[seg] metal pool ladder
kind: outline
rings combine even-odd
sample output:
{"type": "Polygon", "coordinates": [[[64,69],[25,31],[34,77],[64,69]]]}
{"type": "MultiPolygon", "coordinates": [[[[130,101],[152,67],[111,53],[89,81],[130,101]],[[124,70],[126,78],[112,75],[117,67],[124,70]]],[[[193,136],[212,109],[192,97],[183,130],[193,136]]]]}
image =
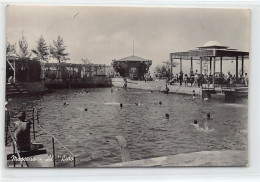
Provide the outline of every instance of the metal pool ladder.
{"type": "Polygon", "coordinates": [[[55,141],[60,144],[61,147],[62,145],[62,149],[63,148],[73,156],[73,167],[76,167],[76,155],[75,155],[65,146],[54,136],[49,132],[45,129],[38,124],[40,124],[39,119],[39,113],[37,109],[35,108],[34,107],[32,112],[33,128],[33,133],[34,141],[36,137],[35,132],[35,120],[37,120],[38,128],[39,128],[45,133],[51,137],[52,141],[52,148],[53,164],[55,168],[56,164],[55,158],[56,160],[55,153],[55,141]],[[36,119],[35,117],[36,115],[36,119]]]}

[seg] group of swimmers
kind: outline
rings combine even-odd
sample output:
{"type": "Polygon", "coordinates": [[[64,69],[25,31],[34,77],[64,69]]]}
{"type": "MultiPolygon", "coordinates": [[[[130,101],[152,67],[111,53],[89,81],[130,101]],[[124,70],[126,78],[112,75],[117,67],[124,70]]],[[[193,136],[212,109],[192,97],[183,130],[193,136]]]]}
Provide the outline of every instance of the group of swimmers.
{"type": "MultiPolygon", "coordinates": [[[[84,88],[80,93],[88,94],[89,92],[84,90],[84,88]]],[[[68,106],[70,104],[68,102],[64,102],[63,105],[64,106],[68,106]]],[[[87,111],[89,110],[86,108],[82,110],[87,111]]],[[[77,95],[75,92],[74,95],[77,95]]]]}

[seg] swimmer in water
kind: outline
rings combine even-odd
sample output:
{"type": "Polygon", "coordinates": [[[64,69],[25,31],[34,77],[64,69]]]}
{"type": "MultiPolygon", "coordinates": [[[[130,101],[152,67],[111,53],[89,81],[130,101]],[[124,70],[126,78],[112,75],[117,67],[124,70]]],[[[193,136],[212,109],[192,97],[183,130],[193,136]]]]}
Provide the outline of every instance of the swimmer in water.
{"type": "Polygon", "coordinates": [[[193,99],[197,98],[195,96],[195,90],[193,90],[193,99]]]}
{"type": "Polygon", "coordinates": [[[200,126],[197,120],[194,120],[192,125],[198,130],[202,131],[203,130],[205,129],[201,127],[200,126]]]}
{"type": "Polygon", "coordinates": [[[111,93],[113,93],[113,89],[111,89],[111,93]]]}
{"type": "Polygon", "coordinates": [[[211,120],[211,115],[209,111],[206,116],[206,119],[204,124],[204,128],[205,130],[209,130],[208,127],[208,120],[211,120]]]}
{"type": "Polygon", "coordinates": [[[210,113],[211,112],[207,113],[207,119],[210,119],[211,117],[210,113]]]}
{"type": "Polygon", "coordinates": [[[199,126],[198,121],[196,120],[194,120],[192,125],[198,130],[201,131],[210,132],[215,130],[213,129],[209,129],[208,127],[207,120],[204,124],[204,128],[199,126]]]}
{"type": "Polygon", "coordinates": [[[65,106],[70,105],[66,102],[64,102],[63,105],[65,106]]]}
{"type": "Polygon", "coordinates": [[[197,120],[194,120],[192,125],[196,127],[194,128],[199,128],[199,125],[197,120]]]}
{"type": "Polygon", "coordinates": [[[166,87],[165,90],[163,90],[164,93],[168,93],[169,92],[169,88],[166,83],[166,87]]]}
{"type": "Polygon", "coordinates": [[[162,105],[162,103],[163,102],[159,101],[159,104],[162,105]]]}
{"type": "Polygon", "coordinates": [[[123,104],[121,102],[120,104],[120,108],[123,108],[123,104]]]}
{"type": "Polygon", "coordinates": [[[169,119],[169,114],[167,112],[165,115],[166,120],[167,119],[169,119]]]}

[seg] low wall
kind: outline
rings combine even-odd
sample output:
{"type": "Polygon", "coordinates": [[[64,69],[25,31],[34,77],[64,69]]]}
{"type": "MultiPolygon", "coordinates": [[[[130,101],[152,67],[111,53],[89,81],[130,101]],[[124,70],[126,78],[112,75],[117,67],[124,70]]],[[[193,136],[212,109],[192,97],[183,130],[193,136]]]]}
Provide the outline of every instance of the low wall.
{"type": "MultiPolygon", "coordinates": [[[[161,91],[165,89],[166,87],[166,80],[148,81],[139,81],[131,80],[127,79],[127,87],[130,88],[146,90],[161,91]]],[[[192,95],[193,94],[193,90],[195,91],[195,95],[201,95],[199,87],[193,87],[189,86],[185,87],[184,85],[180,86],[177,84],[173,84],[175,85],[168,85],[169,91],[169,93],[175,93],[192,95]]],[[[113,86],[118,87],[123,87],[124,83],[124,82],[123,78],[112,78],[112,82],[113,86]]]]}
{"type": "MultiPolygon", "coordinates": [[[[127,79],[127,87],[130,88],[138,89],[149,90],[159,91],[164,89],[165,88],[166,82],[165,80],[155,81],[139,81],[127,79]]],[[[118,87],[123,87],[124,83],[124,79],[122,78],[112,78],[112,82],[113,86],[118,87]]]]}
{"type": "Polygon", "coordinates": [[[99,87],[108,87],[112,86],[111,78],[109,78],[105,76],[96,76],[94,77],[81,78],[65,79],[45,79],[44,82],[47,88],[80,88],[99,87]]]}
{"type": "Polygon", "coordinates": [[[43,94],[44,93],[48,91],[48,89],[45,85],[44,82],[22,82],[21,84],[24,89],[26,89],[27,92],[31,95],[43,94]]]}

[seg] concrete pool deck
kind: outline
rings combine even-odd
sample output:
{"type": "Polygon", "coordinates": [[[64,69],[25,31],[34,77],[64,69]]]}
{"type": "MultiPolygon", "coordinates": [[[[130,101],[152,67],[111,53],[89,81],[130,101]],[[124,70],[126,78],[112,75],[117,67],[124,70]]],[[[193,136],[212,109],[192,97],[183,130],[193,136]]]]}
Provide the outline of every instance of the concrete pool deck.
{"type": "MultiPolygon", "coordinates": [[[[139,89],[153,91],[160,91],[164,90],[166,85],[166,81],[165,79],[154,81],[139,81],[131,80],[127,79],[127,88],[139,89]]],[[[178,85],[180,84],[175,84],[173,85],[168,85],[169,89],[169,93],[187,94],[192,95],[194,89],[196,95],[200,95],[201,93],[200,88],[196,86],[191,87],[189,83],[189,86],[185,87],[184,84],[181,86],[178,85]]],[[[123,78],[112,78],[112,83],[114,86],[115,87],[123,87],[124,82],[123,78]]]]}
{"type": "Polygon", "coordinates": [[[212,167],[217,166],[244,167],[248,165],[248,153],[247,151],[235,150],[229,150],[225,151],[204,151],[196,152],[181,154],[165,156],[139,160],[125,162],[112,164],[113,165],[103,166],[106,167],[192,167],[196,166],[197,167],[210,166],[212,167]]]}

